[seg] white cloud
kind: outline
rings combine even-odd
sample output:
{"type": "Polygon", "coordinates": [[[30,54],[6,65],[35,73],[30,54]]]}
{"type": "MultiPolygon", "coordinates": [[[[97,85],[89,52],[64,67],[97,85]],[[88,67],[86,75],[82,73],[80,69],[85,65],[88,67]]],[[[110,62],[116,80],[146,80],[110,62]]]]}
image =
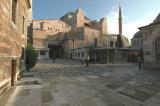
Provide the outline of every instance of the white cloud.
{"type": "MultiPolygon", "coordinates": [[[[138,31],[138,27],[140,27],[146,25],[147,25],[152,22],[155,18],[157,14],[157,12],[153,12],[151,13],[146,16],[143,17],[145,18],[141,18],[134,20],[130,22],[126,22],[126,20],[127,20],[130,18],[124,15],[122,16],[123,18],[123,35],[124,35],[130,39],[132,38],[134,34],[138,31]]],[[[113,10],[106,15],[108,22],[108,27],[109,33],[118,34],[118,15],[119,17],[118,12],[119,14],[118,9],[114,8],[113,10]]]]}

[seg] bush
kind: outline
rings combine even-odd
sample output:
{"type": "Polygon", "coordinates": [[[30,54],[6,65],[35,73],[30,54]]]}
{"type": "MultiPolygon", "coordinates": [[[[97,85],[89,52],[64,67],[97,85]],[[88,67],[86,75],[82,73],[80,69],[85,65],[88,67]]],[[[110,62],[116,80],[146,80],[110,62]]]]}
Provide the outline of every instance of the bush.
{"type": "Polygon", "coordinates": [[[26,67],[27,71],[28,71],[35,66],[35,65],[37,61],[38,54],[34,47],[30,44],[27,45],[26,54],[26,67]]]}

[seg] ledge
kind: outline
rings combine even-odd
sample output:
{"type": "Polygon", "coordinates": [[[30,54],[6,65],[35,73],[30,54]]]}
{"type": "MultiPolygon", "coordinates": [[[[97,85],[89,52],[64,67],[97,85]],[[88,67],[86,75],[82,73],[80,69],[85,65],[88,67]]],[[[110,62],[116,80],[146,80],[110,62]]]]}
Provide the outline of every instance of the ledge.
{"type": "Polygon", "coordinates": [[[16,57],[12,56],[0,56],[0,62],[4,62],[8,61],[15,60],[19,59],[19,57],[14,56],[16,57]]]}

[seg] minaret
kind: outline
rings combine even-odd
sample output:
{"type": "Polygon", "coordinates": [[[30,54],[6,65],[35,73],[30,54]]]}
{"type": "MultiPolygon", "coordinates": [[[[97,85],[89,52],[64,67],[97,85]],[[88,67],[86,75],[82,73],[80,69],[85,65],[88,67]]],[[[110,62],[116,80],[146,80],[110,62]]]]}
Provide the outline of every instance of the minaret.
{"type": "Polygon", "coordinates": [[[122,35],[122,15],[121,10],[121,6],[119,4],[119,19],[118,17],[119,23],[119,35],[122,35]]]}
{"type": "Polygon", "coordinates": [[[123,48],[122,33],[122,19],[121,6],[119,6],[119,19],[118,17],[119,23],[119,33],[117,37],[117,43],[116,47],[121,48],[123,48]]]}

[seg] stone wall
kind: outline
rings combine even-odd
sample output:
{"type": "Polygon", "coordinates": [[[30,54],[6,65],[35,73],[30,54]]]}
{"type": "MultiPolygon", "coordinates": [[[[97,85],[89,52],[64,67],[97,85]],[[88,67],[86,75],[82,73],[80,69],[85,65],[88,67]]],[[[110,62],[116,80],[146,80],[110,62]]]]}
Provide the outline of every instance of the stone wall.
{"type": "Polygon", "coordinates": [[[160,29],[160,24],[158,25],[154,25],[154,27],[149,27],[141,30],[144,32],[143,46],[144,58],[144,62],[148,63],[155,62],[153,63],[157,62],[156,59],[155,53],[156,55],[155,50],[155,41],[159,36],[160,38],[160,34],[159,27],[160,29]]]}
{"type": "Polygon", "coordinates": [[[100,31],[98,30],[93,29],[89,28],[84,28],[84,34],[85,42],[84,40],[86,46],[87,45],[94,44],[95,39],[99,40],[99,39],[101,35],[100,31]]]}
{"type": "Polygon", "coordinates": [[[84,15],[84,14],[81,8],[80,8],[76,10],[76,14],[74,18],[75,22],[75,26],[74,27],[75,29],[81,27],[85,26],[84,25],[85,20],[84,15]]]}
{"type": "Polygon", "coordinates": [[[47,47],[48,45],[47,44],[47,40],[41,39],[34,39],[33,42],[34,47],[47,47]]]}
{"type": "Polygon", "coordinates": [[[57,40],[62,38],[63,40],[63,35],[72,29],[70,28],[72,27],[70,27],[64,22],[60,20],[33,20],[33,43],[34,47],[43,47],[48,48],[48,44],[47,43],[48,41],[57,40]]]}
{"type": "Polygon", "coordinates": [[[55,35],[59,33],[65,33],[69,31],[70,29],[70,27],[64,22],[60,20],[33,20],[33,26],[34,34],[35,36],[38,32],[38,35],[40,33],[39,37],[40,36],[44,36],[44,34],[47,35],[55,35]]]}
{"type": "Polygon", "coordinates": [[[107,35],[108,33],[107,20],[106,18],[102,18],[100,22],[100,30],[102,35],[107,35]]]}
{"type": "Polygon", "coordinates": [[[19,72],[21,68],[20,68],[22,52],[22,48],[25,48],[27,43],[27,28],[26,26],[28,18],[28,8],[29,10],[31,6],[30,4],[30,0],[15,0],[17,1],[16,10],[14,13],[15,18],[15,22],[12,21],[12,0],[0,0],[0,40],[0,96],[1,96],[9,89],[11,81],[12,64],[12,60],[16,60],[17,63],[16,68],[16,76],[15,81],[17,80],[19,72]]]}

